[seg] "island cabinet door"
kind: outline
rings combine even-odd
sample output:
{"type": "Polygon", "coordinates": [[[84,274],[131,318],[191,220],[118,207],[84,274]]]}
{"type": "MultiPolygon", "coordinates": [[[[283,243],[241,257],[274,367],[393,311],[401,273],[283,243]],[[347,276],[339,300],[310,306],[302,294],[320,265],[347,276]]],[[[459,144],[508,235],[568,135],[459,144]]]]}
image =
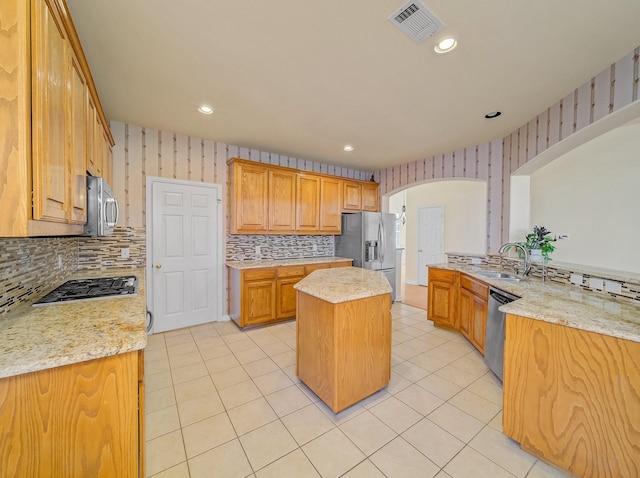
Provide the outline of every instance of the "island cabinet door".
{"type": "Polygon", "coordinates": [[[139,391],[138,352],[136,351],[1,379],[0,384],[0,477],[112,477],[133,478],[139,475],[139,391]]]}
{"type": "Polygon", "coordinates": [[[640,343],[533,319],[507,314],[504,357],[503,410],[503,433],[516,441],[527,451],[571,472],[571,476],[592,477],[640,477],[640,343]]]}

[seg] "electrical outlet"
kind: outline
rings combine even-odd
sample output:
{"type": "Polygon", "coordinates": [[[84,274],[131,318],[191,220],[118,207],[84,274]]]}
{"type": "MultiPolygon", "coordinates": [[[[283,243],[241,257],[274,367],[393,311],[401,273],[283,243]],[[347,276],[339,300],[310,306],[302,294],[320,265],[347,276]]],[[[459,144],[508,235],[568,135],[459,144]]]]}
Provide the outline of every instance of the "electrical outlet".
{"type": "Polygon", "coordinates": [[[616,294],[621,294],[621,283],[614,281],[604,280],[605,291],[610,292],[616,294]]]}
{"type": "Polygon", "coordinates": [[[482,264],[482,259],[480,258],[472,258],[471,260],[471,264],[474,265],[482,264]]]}
{"type": "Polygon", "coordinates": [[[589,278],[588,282],[589,284],[589,288],[596,290],[603,290],[603,279],[599,278],[589,278]]]}
{"type": "Polygon", "coordinates": [[[58,256],[58,269],[62,269],[63,263],[62,259],[62,255],[60,253],[58,256]]]}
{"type": "Polygon", "coordinates": [[[129,259],[130,255],[130,251],[129,248],[121,248],[121,258],[125,259],[129,259]]]}
{"type": "Polygon", "coordinates": [[[583,280],[583,276],[578,274],[571,274],[570,276],[570,280],[571,284],[578,285],[582,285],[583,280]]]}
{"type": "Polygon", "coordinates": [[[312,252],[317,252],[318,250],[317,244],[313,243],[315,244],[312,244],[312,252]]]}
{"type": "Polygon", "coordinates": [[[261,246],[255,246],[255,253],[256,255],[260,255],[261,253],[261,246]]]}

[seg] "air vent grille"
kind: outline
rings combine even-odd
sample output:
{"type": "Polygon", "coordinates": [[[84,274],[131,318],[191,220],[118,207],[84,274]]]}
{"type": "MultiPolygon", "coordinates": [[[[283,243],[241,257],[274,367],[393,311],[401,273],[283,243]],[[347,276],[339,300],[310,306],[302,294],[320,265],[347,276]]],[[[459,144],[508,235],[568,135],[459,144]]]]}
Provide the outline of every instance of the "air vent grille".
{"type": "Polygon", "coordinates": [[[418,43],[422,42],[444,28],[444,24],[431,12],[423,5],[419,2],[415,1],[409,1],[389,16],[388,20],[418,43]]]}

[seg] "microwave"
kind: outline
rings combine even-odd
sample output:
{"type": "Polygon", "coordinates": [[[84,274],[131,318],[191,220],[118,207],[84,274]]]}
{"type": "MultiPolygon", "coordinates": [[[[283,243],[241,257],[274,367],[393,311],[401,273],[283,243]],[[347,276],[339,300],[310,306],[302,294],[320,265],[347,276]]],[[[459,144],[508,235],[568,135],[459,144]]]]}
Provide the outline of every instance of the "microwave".
{"type": "Polygon", "coordinates": [[[112,234],[116,225],[118,220],[119,212],[117,200],[113,196],[112,189],[103,178],[100,177],[86,176],[87,221],[84,230],[84,236],[104,236],[112,234]]]}

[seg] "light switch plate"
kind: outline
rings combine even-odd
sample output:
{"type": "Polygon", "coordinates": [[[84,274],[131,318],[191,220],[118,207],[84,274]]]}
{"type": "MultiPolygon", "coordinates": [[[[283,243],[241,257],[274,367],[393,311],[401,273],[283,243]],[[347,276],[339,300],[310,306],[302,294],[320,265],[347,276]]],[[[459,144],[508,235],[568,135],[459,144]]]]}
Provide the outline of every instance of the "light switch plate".
{"type": "Polygon", "coordinates": [[[128,259],[130,256],[130,252],[129,248],[121,248],[121,258],[126,259],[128,259]]]}
{"type": "Polygon", "coordinates": [[[482,262],[483,261],[479,258],[472,258],[471,260],[471,264],[478,265],[476,264],[481,264],[482,262]]]}
{"type": "Polygon", "coordinates": [[[599,278],[589,278],[589,288],[596,290],[603,290],[603,279],[599,278]]]}
{"type": "Polygon", "coordinates": [[[578,274],[571,274],[570,277],[570,282],[575,285],[582,285],[583,280],[583,276],[578,274]]]}
{"type": "Polygon", "coordinates": [[[610,292],[616,294],[621,294],[621,283],[615,281],[611,281],[607,280],[604,282],[605,290],[605,291],[610,292]]]}

